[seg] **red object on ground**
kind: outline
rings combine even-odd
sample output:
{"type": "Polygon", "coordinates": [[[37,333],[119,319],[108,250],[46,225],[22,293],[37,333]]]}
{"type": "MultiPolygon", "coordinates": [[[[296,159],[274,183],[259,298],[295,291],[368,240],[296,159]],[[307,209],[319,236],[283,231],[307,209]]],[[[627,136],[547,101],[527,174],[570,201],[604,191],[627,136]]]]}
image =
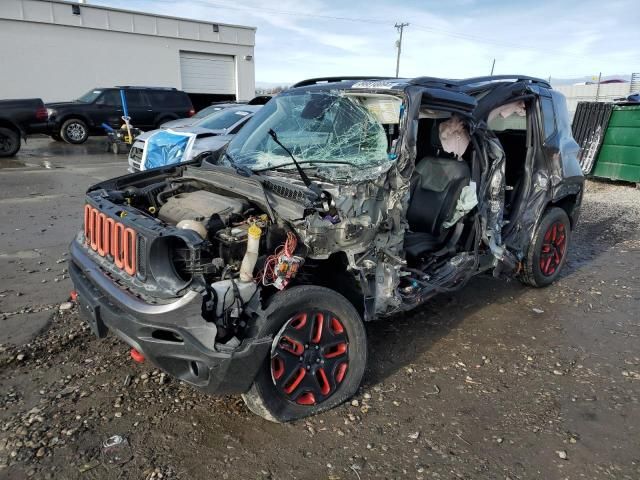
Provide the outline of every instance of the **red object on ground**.
{"type": "Polygon", "coordinates": [[[130,355],[133,360],[138,363],[143,363],[145,359],[144,355],[140,352],[134,348],[133,347],[130,351],[130,355]]]}
{"type": "Polygon", "coordinates": [[[73,289],[70,293],[70,297],[71,301],[76,301],[78,297],[78,292],[74,290],[73,289]]]}

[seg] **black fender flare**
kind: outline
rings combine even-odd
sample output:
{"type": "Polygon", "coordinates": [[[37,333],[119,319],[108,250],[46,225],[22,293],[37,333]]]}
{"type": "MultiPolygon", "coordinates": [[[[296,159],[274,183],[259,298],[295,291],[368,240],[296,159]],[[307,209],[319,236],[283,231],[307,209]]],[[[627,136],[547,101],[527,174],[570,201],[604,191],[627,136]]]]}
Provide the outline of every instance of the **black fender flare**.
{"type": "Polygon", "coordinates": [[[0,117],[0,127],[6,128],[17,131],[19,134],[21,138],[26,140],[26,131],[19,125],[12,120],[8,118],[2,117],[0,117]]]}

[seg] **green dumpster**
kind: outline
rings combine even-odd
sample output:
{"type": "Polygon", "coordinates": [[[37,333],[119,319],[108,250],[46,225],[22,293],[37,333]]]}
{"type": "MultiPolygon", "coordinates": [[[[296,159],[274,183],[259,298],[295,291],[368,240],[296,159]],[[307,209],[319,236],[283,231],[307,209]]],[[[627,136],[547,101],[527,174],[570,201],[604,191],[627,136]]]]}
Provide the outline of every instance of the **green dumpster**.
{"type": "Polygon", "coordinates": [[[640,105],[626,105],[614,105],[611,114],[602,145],[599,152],[592,175],[596,177],[601,177],[616,180],[621,180],[640,183],[640,105]]]}

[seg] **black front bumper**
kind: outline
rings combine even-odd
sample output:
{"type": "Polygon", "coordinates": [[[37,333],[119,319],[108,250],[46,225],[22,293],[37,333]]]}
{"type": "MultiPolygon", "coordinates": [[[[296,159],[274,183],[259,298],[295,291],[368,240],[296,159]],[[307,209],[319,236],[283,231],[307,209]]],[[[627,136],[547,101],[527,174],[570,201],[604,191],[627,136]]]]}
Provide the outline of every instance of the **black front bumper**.
{"type": "Polygon", "coordinates": [[[196,292],[191,292],[173,303],[153,305],[142,301],[119,287],[94,263],[85,249],[74,240],[71,245],[70,275],[78,295],[79,307],[82,315],[96,335],[102,339],[110,330],[142,354],[154,365],[172,375],[209,393],[227,394],[232,393],[243,393],[249,389],[273,342],[270,337],[245,339],[237,348],[223,351],[215,342],[216,328],[214,324],[205,321],[201,315],[202,297],[196,292]]]}

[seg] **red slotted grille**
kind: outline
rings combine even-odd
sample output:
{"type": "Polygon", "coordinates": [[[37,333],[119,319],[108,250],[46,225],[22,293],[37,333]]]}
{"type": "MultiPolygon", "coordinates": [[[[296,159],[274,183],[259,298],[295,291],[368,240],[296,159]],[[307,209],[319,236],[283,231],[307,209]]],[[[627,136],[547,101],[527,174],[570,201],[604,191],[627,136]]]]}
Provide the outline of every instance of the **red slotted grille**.
{"type": "Polygon", "coordinates": [[[84,212],[84,229],[85,241],[87,245],[101,256],[111,259],[114,263],[116,267],[123,270],[128,274],[132,276],[136,274],[137,262],[137,233],[131,228],[126,227],[121,223],[105,215],[89,205],[85,205],[84,212]]]}

